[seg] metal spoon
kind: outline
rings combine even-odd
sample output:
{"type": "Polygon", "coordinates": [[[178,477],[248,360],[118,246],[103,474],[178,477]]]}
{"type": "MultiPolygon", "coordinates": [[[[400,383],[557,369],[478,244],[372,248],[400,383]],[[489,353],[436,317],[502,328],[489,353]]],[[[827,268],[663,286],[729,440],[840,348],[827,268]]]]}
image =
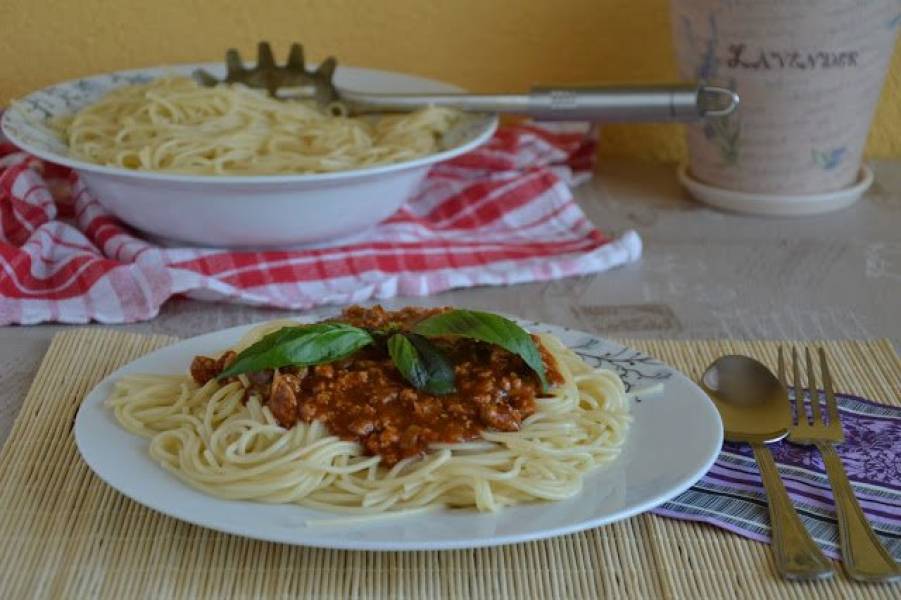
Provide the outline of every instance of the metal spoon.
{"type": "Polygon", "coordinates": [[[832,564],[816,545],[800,520],[781,480],[772,455],[765,444],[780,440],[787,436],[791,425],[791,412],[786,390],[770,370],[758,361],[746,356],[729,355],[719,358],[708,367],[700,383],[716,405],[724,424],[724,436],[727,441],[748,443],[752,447],[768,497],[772,534],[772,544],[776,566],[785,578],[799,580],[827,578],[833,574],[832,564]]]}

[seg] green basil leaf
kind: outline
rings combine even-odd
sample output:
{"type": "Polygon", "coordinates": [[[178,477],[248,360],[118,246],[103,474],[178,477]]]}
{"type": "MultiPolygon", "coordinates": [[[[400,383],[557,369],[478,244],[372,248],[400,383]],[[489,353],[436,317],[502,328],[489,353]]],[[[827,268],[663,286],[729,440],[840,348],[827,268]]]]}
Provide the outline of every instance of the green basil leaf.
{"type": "Polygon", "coordinates": [[[426,338],[420,335],[408,332],[404,334],[416,348],[425,366],[429,376],[425,391],[438,395],[448,394],[456,391],[455,384],[455,371],[453,366],[442,351],[426,338]]]}
{"type": "Polygon", "coordinates": [[[237,355],[231,365],[220,374],[219,379],[243,373],[277,368],[285,366],[306,366],[331,362],[346,357],[374,341],[371,335],[365,330],[342,323],[318,323],[293,327],[286,327],[269,334],[237,355]]]}
{"type": "Polygon", "coordinates": [[[388,350],[394,364],[409,383],[418,389],[433,394],[442,395],[451,393],[455,391],[454,377],[454,369],[441,351],[425,338],[419,335],[407,333],[399,333],[393,335],[388,341],[388,350]]]}
{"type": "Polygon", "coordinates": [[[417,389],[423,389],[427,383],[428,379],[428,374],[416,349],[407,337],[401,334],[394,334],[388,341],[387,345],[390,357],[395,365],[406,380],[417,389]]]}
{"type": "Polygon", "coordinates": [[[548,387],[544,365],[539,351],[529,333],[512,321],[501,316],[486,312],[457,309],[431,316],[417,323],[413,329],[416,333],[427,336],[459,336],[494,344],[521,357],[525,362],[538,376],[544,390],[548,387]]]}

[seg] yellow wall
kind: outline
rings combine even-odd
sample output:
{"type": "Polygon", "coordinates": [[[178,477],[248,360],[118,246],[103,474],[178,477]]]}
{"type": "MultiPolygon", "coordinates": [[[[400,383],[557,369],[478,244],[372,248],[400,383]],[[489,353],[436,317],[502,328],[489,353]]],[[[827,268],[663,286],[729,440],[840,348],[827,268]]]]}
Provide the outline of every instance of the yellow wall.
{"type": "MultiPolygon", "coordinates": [[[[675,77],[666,0],[155,0],[0,0],[3,24],[0,39],[0,103],[57,80],[123,68],[218,59],[226,48],[235,46],[252,58],[257,40],[270,39],[282,60],[291,41],[301,40],[314,61],[332,52],[343,64],[400,70],[447,80],[473,90],[524,90],[533,83],[666,80],[675,77]]],[[[604,128],[604,153],[656,160],[676,160],[685,150],[678,127],[670,125],[617,125],[604,128]]],[[[870,157],[901,157],[901,51],[897,48],[869,142],[870,157]]]]}

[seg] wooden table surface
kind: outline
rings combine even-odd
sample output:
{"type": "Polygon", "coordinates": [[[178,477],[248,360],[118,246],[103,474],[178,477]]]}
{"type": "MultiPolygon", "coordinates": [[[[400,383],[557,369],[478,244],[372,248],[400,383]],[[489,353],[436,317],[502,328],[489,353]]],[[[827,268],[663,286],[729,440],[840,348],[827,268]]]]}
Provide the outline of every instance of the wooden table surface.
{"type": "MultiPolygon", "coordinates": [[[[509,312],[522,317],[614,336],[683,339],[722,338],[760,339],[767,338],[831,339],[890,338],[897,348],[901,329],[901,162],[876,162],[876,181],[864,199],[848,210],[815,217],[775,219],[733,215],[707,209],[689,200],[678,186],[672,166],[609,161],[600,166],[598,176],[575,192],[590,219],[607,233],[636,229],[644,241],[644,257],[635,264],[602,274],[547,283],[452,291],[425,298],[397,298],[392,304],[455,305],[509,312]]],[[[0,327],[0,442],[4,441],[53,334],[69,326],[0,327]]],[[[286,315],[284,311],[178,299],[168,302],[155,320],[117,327],[130,331],[161,333],[185,337],[236,325],[286,315]]]]}

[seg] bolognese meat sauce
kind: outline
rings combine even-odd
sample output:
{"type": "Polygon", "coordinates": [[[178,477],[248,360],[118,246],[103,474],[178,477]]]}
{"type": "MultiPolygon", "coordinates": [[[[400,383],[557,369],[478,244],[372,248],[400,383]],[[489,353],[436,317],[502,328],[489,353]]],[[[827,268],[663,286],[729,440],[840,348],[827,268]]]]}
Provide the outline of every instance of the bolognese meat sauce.
{"type": "MultiPolygon", "coordinates": [[[[349,357],[332,363],[248,374],[251,387],[248,392],[257,391],[280,425],[289,429],[299,421],[319,421],[340,438],[359,442],[367,454],[381,456],[383,464],[390,466],[405,458],[422,454],[432,443],[453,443],[476,439],[483,430],[518,431],[523,420],[536,411],[536,399],[541,393],[541,382],[520,357],[494,345],[463,338],[433,338],[432,342],[443,351],[454,368],[456,391],[446,395],[433,395],[412,387],[396,368],[383,345],[368,346],[349,357]]],[[[390,312],[379,306],[368,308],[355,306],[347,309],[335,321],[372,329],[398,328],[404,330],[410,329],[420,320],[447,309],[406,308],[390,312]]],[[[219,359],[196,357],[191,369],[192,377],[201,384],[218,374],[234,358],[232,353],[219,359]]],[[[535,337],[551,384],[560,383],[562,379],[550,354],[535,337]]]]}

